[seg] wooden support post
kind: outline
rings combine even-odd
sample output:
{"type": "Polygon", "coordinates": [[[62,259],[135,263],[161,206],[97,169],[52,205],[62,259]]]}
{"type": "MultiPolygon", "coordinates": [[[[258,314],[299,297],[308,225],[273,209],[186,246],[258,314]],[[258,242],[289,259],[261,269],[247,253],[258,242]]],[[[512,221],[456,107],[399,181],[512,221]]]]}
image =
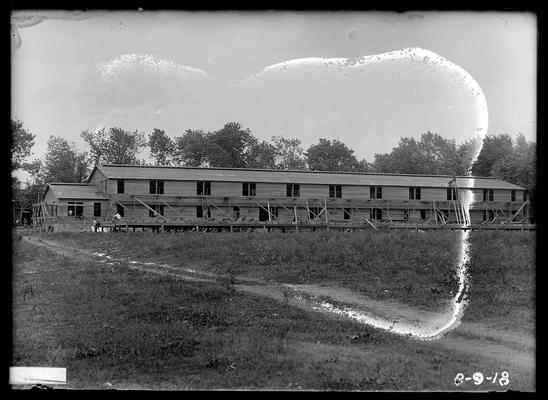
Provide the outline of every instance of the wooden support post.
{"type": "Polygon", "coordinates": [[[110,211],[114,202],[112,201],[110,201],[109,204],[109,208],[106,215],[105,214],[105,218],[104,222],[107,222],[110,215],[110,211]]]}
{"type": "Polygon", "coordinates": [[[154,215],[161,218],[162,218],[165,222],[166,218],[157,212],[157,211],[150,207],[145,203],[138,198],[134,196],[133,197],[133,198],[143,205],[148,209],[152,211],[153,211],[154,215]]]}
{"type": "Polygon", "coordinates": [[[392,223],[393,222],[390,216],[389,211],[389,202],[390,201],[386,200],[386,204],[387,208],[386,210],[388,219],[389,219],[390,223],[392,223]]]}
{"type": "MultiPolygon", "coordinates": [[[[327,208],[326,198],[324,196],[324,205],[325,215],[325,219],[326,223],[329,223],[328,217],[328,213],[327,208]]],[[[328,229],[329,231],[329,226],[328,229]]]]}
{"type": "Polygon", "coordinates": [[[367,218],[365,218],[365,221],[376,230],[377,230],[377,227],[367,218]]]}
{"type": "Polygon", "coordinates": [[[514,215],[507,220],[505,221],[508,222],[512,222],[521,211],[528,205],[529,201],[527,199],[521,206],[514,214],[514,215]]]}
{"type": "Polygon", "coordinates": [[[170,209],[174,211],[178,216],[182,217],[182,214],[179,213],[178,210],[177,210],[169,205],[169,204],[160,199],[158,199],[161,203],[165,205],[170,209]]]}
{"type": "Polygon", "coordinates": [[[255,201],[253,202],[255,203],[261,208],[266,211],[267,211],[267,212],[269,216],[269,223],[271,220],[271,218],[270,218],[272,214],[271,215],[270,209],[268,204],[269,204],[267,201],[267,206],[268,208],[263,207],[261,204],[255,201]]]}
{"type": "Polygon", "coordinates": [[[321,215],[324,211],[326,209],[322,209],[317,215],[316,213],[313,221],[314,222],[315,222],[319,219],[321,215]]]}
{"type": "Polygon", "coordinates": [[[290,213],[293,213],[293,211],[286,207],[281,203],[279,202],[275,202],[276,206],[280,206],[281,207],[290,213]]]}

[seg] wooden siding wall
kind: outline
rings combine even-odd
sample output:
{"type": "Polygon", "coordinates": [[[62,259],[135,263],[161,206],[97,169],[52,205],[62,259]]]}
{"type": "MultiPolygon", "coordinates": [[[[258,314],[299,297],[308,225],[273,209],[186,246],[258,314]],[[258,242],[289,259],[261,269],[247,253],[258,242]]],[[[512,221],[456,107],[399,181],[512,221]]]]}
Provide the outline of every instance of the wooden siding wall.
{"type": "Polygon", "coordinates": [[[94,203],[101,203],[101,217],[98,217],[102,220],[104,219],[107,213],[109,204],[107,201],[96,200],[90,201],[91,200],[73,199],[63,199],[54,204],[58,205],[57,206],[57,217],[68,217],[68,203],[71,202],[82,203],[83,209],[83,217],[90,220],[94,218],[94,203]]]}
{"type": "MultiPolygon", "coordinates": [[[[257,196],[264,197],[287,197],[287,184],[263,183],[256,183],[256,192],[257,196]]],[[[241,196],[241,190],[239,195],[241,196]]],[[[301,189],[302,191],[302,186],[301,189]]]]}
{"type": "Polygon", "coordinates": [[[445,188],[421,188],[421,200],[426,201],[436,200],[437,201],[446,201],[447,199],[447,189],[445,188]]]}
{"type": "MultiPolygon", "coordinates": [[[[220,182],[213,181],[211,184],[211,196],[229,197],[233,197],[242,196],[242,183],[236,182],[220,182]]],[[[193,182],[194,189],[191,195],[196,195],[196,184],[197,183],[193,182]]]]}
{"type": "MultiPolygon", "coordinates": [[[[494,190],[494,201],[499,202],[499,201],[506,202],[510,202],[511,200],[511,191],[509,190],[494,190]]],[[[517,198],[517,193],[516,195],[516,200],[517,198]]]]}
{"type": "Polygon", "coordinates": [[[43,201],[47,203],[54,203],[58,202],[58,200],[57,198],[49,188],[46,193],[44,197],[43,201]]]}
{"type": "Polygon", "coordinates": [[[300,185],[300,197],[317,198],[325,198],[329,197],[329,185],[306,185],[302,184],[304,185],[300,185]]]}
{"type": "Polygon", "coordinates": [[[342,188],[342,197],[346,198],[350,198],[369,199],[370,193],[370,191],[369,186],[357,186],[343,185],[342,188]]]}
{"type": "MultiPolygon", "coordinates": [[[[196,196],[196,181],[164,181],[164,196],[196,196]]],[[[242,197],[242,182],[223,182],[211,181],[211,196],[218,197],[242,197]]],[[[286,198],[286,184],[272,183],[256,183],[256,197],[269,198],[286,198]]],[[[300,184],[300,198],[321,199],[325,198],[329,199],[329,185],[320,185],[300,184]]],[[[143,179],[126,179],[124,191],[127,195],[149,194],[149,180],[143,179]]],[[[362,186],[342,185],[342,198],[370,199],[370,186],[362,186]]],[[[409,187],[383,186],[382,200],[409,200],[409,187]]],[[[447,188],[437,188],[421,187],[421,201],[447,201],[447,188]]],[[[494,190],[494,202],[509,202],[511,198],[511,190],[494,190]]],[[[460,189],[461,194],[466,191],[472,191],[474,201],[479,202],[483,201],[483,189],[460,189]]],[[[117,179],[109,179],[107,189],[109,194],[117,194],[117,179]]],[[[101,175],[96,172],[93,177],[93,182],[98,184],[100,189],[101,175]]],[[[523,190],[516,190],[516,202],[522,202],[523,190]]]]}
{"type": "Polygon", "coordinates": [[[409,188],[407,187],[397,187],[385,186],[382,190],[382,199],[397,200],[409,200],[409,188]]]}
{"type": "Polygon", "coordinates": [[[90,176],[89,183],[93,183],[91,184],[104,180],[108,179],[107,178],[98,168],[97,171],[96,169],[91,177],[90,176]]]}
{"type": "Polygon", "coordinates": [[[89,183],[91,184],[95,184],[99,192],[104,194],[108,193],[108,180],[106,176],[101,172],[97,169],[91,177],[90,176],[89,183]]]}

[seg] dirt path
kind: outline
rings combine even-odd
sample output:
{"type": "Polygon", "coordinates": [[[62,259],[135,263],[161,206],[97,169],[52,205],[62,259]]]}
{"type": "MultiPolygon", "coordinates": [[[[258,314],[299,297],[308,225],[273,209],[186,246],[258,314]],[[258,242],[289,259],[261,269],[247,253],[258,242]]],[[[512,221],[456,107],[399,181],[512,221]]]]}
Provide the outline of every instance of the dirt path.
{"type": "MultiPolygon", "coordinates": [[[[242,276],[227,277],[203,271],[176,267],[165,264],[135,261],[80,249],[76,249],[58,242],[24,235],[23,240],[42,247],[68,258],[96,262],[115,268],[128,268],[190,281],[217,283],[225,283],[231,278],[230,284],[237,290],[274,299],[311,312],[319,312],[337,318],[348,318],[348,316],[334,314],[318,305],[328,302],[352,310],[412,324],[421,324],[434,321],[440,321],[446,318],[446,314],[416,309],[394,301],[377,301],[343,288],[312,285],[290,285],[276,284],[242,276]]],[[[480,323],[463,322],[456,328],[442,337],[427,344],[448,350],[476,356],[482,356],[503,365],[513,366],[521,369],[534,370],[535,364],[535,341],[534,334],[529,332],[504,332],[480,323]]]]}

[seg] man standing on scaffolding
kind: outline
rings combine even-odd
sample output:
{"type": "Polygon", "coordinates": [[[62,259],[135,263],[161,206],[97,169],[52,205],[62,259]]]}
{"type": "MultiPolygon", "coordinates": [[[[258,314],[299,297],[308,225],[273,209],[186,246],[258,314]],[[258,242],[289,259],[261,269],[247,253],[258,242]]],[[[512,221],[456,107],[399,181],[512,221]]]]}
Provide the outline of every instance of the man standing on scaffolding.
{"type": "Polygon", "coordinates": [[[113,219],[113,223],[114,231],[118,230],[117,229],[117,223],[121,220],[121,216],[118,212],[114,215],[113,219]]]}

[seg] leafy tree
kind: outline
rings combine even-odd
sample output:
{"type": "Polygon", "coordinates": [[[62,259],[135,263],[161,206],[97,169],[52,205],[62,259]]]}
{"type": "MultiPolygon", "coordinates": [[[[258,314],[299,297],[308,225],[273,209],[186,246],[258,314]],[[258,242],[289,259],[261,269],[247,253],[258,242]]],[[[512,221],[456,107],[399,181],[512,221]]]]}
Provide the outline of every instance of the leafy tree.
{"type": "Polygon", "coordinates": [[[113,127],[107,131],[105,127],[93,132],[86,130],[81,133],[81,136],[90,148],[91,156],[95,164],[138,164],[139,162],[137,155],[140,150],[146,146],[147,142],[144,134],[137,131],[132,132],[126,131],[118,127],[113,127]]]}
{"type": "Polygon", "coordinates": [[[208,157],[209,164],[213,167],[220,167],[243,168],[248,167],[251,155],[251,148],[256,143],[256,139],[249,129],[244,129],[239,122],[229,122],[224,125],[224,127],[219,130],[207,134],[208,150],[208,157]]]}
{"type": "Polygon", "coordinates": [[[12,198],[19,208],[23,209],[32,210],[32,204],[39,202],[44,192],[45,186],[43,182],[38,179],[33,179],[33,181],[27,181],[24,186],[14,177],[12,177],[12,198]]]}
{"type": "Polygon", "coordinates": [[[530,190],[534,189],[536,185],[536,147],[535,143],[528,143],[524,135],[520,133],[517,137],[513,146],[512,151],[506,154],[501,158],[496,160],[490,170],[490,176],[505,180],[512,183],[522,186],[530,190]]]}
{"type": "Polygon", "coordinates": [[[247,163],[247,167],[253,168],[276,169],[276,154],[277,156],[276,148],[271,144],[265,141],[260,141],[256,140],[256,143],[252,144],[249,150],[247,163]]]}
{"type": "Polygon", "coordinates": [[[178,165],[197,167],[201,167],[208,166],[208,142],[207,135],[201,130],[195,130],[187,129],[183,135],[175,138],[174,143],[173,160],[178,165]]]}
{"type": "Polygon", "coordinates": [[[422,160],[419,144],[414,138],[401,138],[397,147],[393,148],[391,153],[379,154],[375,154],[374,169],[376,172],[385,173],[422,173],[423,167],[421,164],[422,160]]]}
{"type": "Polygon", "coordinates": [[[344,144],[337,140],[329,140],[321,138],[318,143],[309,147],[305,155],[308,166],[311,170],[324,171],[357,171],[360,165],[355,156],[353,155],[354,151],[350,149],[344,144]]]}
{"type": "Polygon", "coordinates": [[[39,178],[40,170],[41,172],[43,162],[39,159],[36,159],[31,162],[22,164],[21,168],[30,174],[33,178],[33,179],[37,179],[39,178]]]}
{"type": "Polygon", "coordinates": [[[24,161],[32,154],[31,150],[34,144],[35,135],[29,132],[23,127],[23,123],[18,119],[11,119],[12,140],[11,143],[11,167],[13,171],[21,168],[24,161]]]}
{"type": "Polygon", "coordinates": [[[421,139],[418,142],[416,139],[407,137],[401,138],[397,147],[393,148],[390,153],[380,154],[375,154],[374,168],[375,172],[390,173],[415,174],[458,175],[464,174],[467,168],[465,164],[466,158],[469,154],[467,151],[468,147],[463,147],[461,155],[454,140],[444,138],[438,134],[428,132],[421,135],[421,139]]]}
{"type": "Polygon", "coordinates": [[[164,130],[154,129],[153,133],[149,137],[148,146],[149,144],[151,156],[155,159],[156,165],[169,165],[174,152],[173,147],[174,144],[171,138],[165,134],[164,130]]]}
{"type": "Polygon", "coordinates": [[[489,176],[492,168],[496,161],[505,157],[505,155],[510,154],[513,150],[512,138],[507,134],[500,135],[489,135],[484,138],[481,151],[479,154],[477,159],[472,167],[472,174],[476,176],[489,176]]]}
{"type": "Polygon", "coordinates": [[[39,174],[40,180],[47,183],[54,182],[76,183],[85,181],[88,175],[90,163],[87,154],[78,152],[74,144],[59,136],[50,136],[47,146],[47,150],[39,174]]]}
{"type": "Polygon", "coordinates": [[[282,136],[272,136],[271,141],[276,151],[276,160],[275,167],[284,170],[302,170],[306,169],[306,163],[304,155],[304,150],[301,145],[301,140],[297,138],[286,138],[282,136]]]}
{"type": "Polygon", "coordinates": [[[363,159],[359,161],[356,170],[360,172],[373,172],[373,168],[372,164],[366,161],[366,159],[363,159]]]}
{"type": "Polygon", "coordinates": [[[447,175],[456,175],[460,170],[457,147],[454,139],[446,139],[439,135],[428,131],[427,133],[421,135],[421,139],[419,143],[419,148],[421,155],[424,171],[425,174],[447,175]]]}
{"type": "Polygon", "coordinates": [[[461,143],[458,147],[457,153],[458,163],[458,167],[455,173],[457,175],[461,175],[461,176],[470,174],[474,159],[476,155],[480,145],[480,141],[475,139],[471,139],[461,143]]]}

